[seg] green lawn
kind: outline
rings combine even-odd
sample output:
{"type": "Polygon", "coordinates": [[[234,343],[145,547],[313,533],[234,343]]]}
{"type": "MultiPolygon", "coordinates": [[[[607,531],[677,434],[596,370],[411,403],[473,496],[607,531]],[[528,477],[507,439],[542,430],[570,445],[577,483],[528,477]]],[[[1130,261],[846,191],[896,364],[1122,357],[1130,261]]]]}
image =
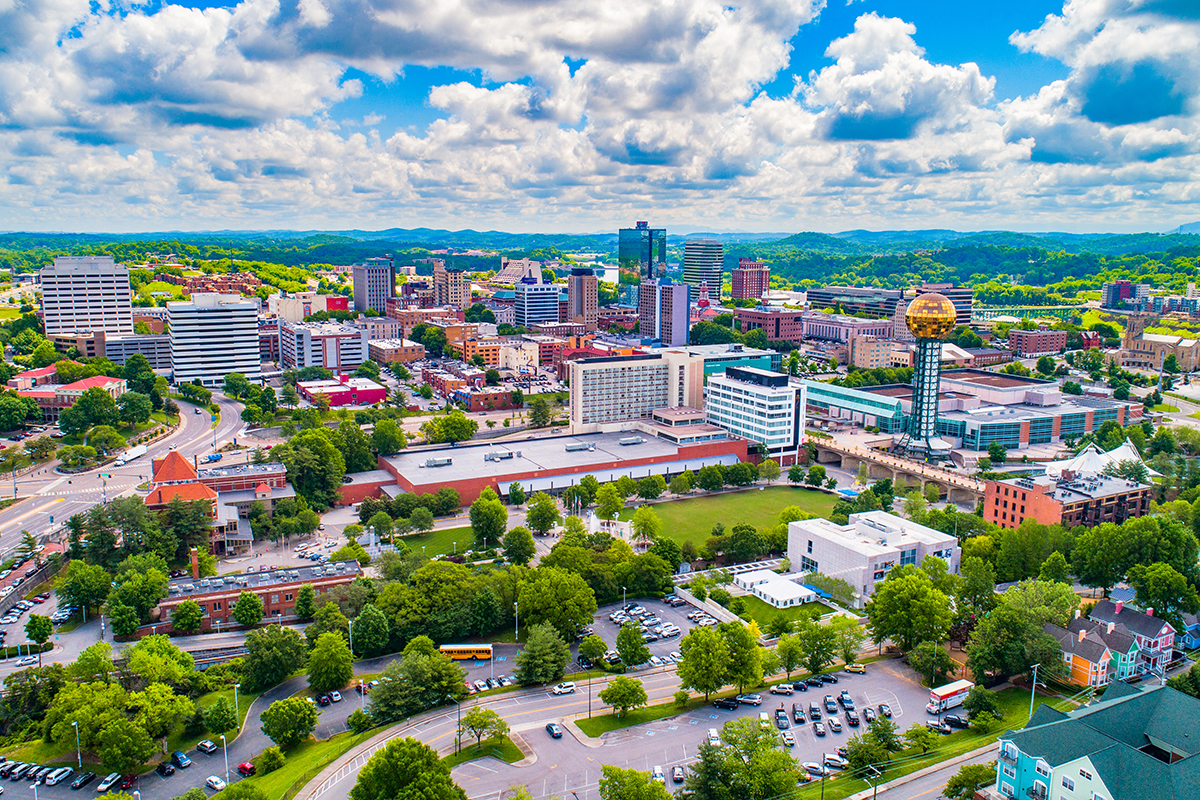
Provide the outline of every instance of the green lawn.
{"type": "Polygon", "coordinates": [[[589,737],[596,738],[604,733],[677,715],[705,704],[703,698],[693,698],[684,706],[679,706],[673,701],[631,710],[622,717],[617,717],[615,713],[596,715],[589,719],[580,719],[576,721],[577,726],[589,737]]]}
{"type": "Polygon", "coordinates": [[[834,610],[820,601],[782,609],[777,609],[759,598],[751,595],[737,596],[744,602],[744,610],[740,615],[743,619],[756,621],[761,629],[765,629],[766,624],[772,619],[781,614],[790,621],[806,618],[817,618],[834,610]]]}
{"type": "Polygon", "coordinates": [[[1180,410],[1178,407],[1165,404],[1161,404],[1151,407],[1151,410],[1155,412],[1168,413],[1176,413],[1180,410]]]}
{"type": "Polygon", "coordinates": [[[491,756],[509,763],[513,763],[522,759],[524,755],[508,736],[486,739],[477,745],[464,740],[461,752],[444,757],[441,762],[451,769],[460,764],[477,759],[491,756]]]}
{"type": "Polygon", "coordinates": [[[328,765],[351,749],[374,735],[379,730],[371,730],[360,734],[340,733],[326,740],[316,740],[310,737],[291,750],[284,753],[286,761],[283,767],[266,775],[258,774],[243,781],[261,790],[269,800],[289,800],[328,765]]]}
{"type": "MultiPolygon", "coordinates": [[[[735,524],[746,523],[762,529],[778,525],[778,514],[786,507],[794,505],[809,513],[827,518],[837,501],[836,497],[817,490],[784,486],[776,486],[757,490],[744,491],[705,497],[699,497],[653,504],[653,508],[663,523],[665,534],[679,542],[691,541],[699,548],[711,536],[712,525],[720,520],[729,531],[735,524]]],[[[620,518],[626,521],[632,517],[633,509],[628,508],[621,511],[620,518]]]]}
{"type": "Polygon", "coordinates": [[[469,525],[464,527],[448,528],[407,535],[400,538],[413,550],[421,552],[424,546],[423,554],[429,557],[442,554],[462,553],[465,549],[472,549],[474,542],[474,531],[469,525]]]}
{"type": "Polygon", "coordinates": [[[8,307],[0,307],[0,319],[16,319],[20,317],[20,313],[18,308],[8,307]]]}

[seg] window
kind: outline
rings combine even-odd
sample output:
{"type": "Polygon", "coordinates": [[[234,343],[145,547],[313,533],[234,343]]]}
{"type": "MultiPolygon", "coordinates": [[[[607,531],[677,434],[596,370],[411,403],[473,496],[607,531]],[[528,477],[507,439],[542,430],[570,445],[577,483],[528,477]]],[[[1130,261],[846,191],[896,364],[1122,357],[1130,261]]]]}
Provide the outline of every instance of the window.
{"type": "Polygon", "coordinates": [[[819,566],[817,562],[802,555],[801,564],[802,571],[810,571],[815,572],[819,571],[819,566]]]}
{"type": "Polygon", "coordinates": [[[278,594],[275,594],[271,595],[271,602],[272,604],[276,604],[279,602],[279,598],[278,594]]]}
{"type": "Polygon", "coordinates": [[[1014,769],[1006,765],[1003,768],[1003,772],[1005,776],[1012,778],[1016,778],[1016,773],[1014,769]]]}
{"type": "Polygon", "coordinates": [[[1083,778],[1090,781],[1093,777],[1091,773],[1086,771],[1087,770],[1079,769],[1079,775],[1083,778]]]}
{"type": "Polygon", "coordinates": [[[285,601],[292,601],[293,597],[292,593],[289,592],[285,594],[285,601]]]}
{"type": "Polygon", "coordinates": [[[1036,772],[1042,776],[1049,777],[1051,773],[1049,766],[1045,761],[1038,760],[1035,766],[1036,772]]]}
{"type": "Polygon", "coordinates": [[[1074,789],[1074,781],[1066,776],[1062,776],[1062,786],[1067,789],[1073,791],[1074,789]]]}
{"type": "Polygon", "coordinates": [[[220,611],[222,608],[222,601],[213,601],[213,611],[220,611]]]}
{"type": "Polygon", "coordinates": [[[808,555],[813,553],[813,541],[808,539],[807,544],[807,551],[808,555]]]}

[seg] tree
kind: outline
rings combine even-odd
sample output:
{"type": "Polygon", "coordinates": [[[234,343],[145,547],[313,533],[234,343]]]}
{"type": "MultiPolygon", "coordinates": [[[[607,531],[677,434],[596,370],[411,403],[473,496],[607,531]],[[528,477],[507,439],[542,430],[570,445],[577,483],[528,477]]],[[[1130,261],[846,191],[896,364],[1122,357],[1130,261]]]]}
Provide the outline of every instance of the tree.
{"type": "Polygon", "coordinates": [[[672,494],[681,495],[687,494],[692,491],[694,484],[693,477],[690,471],[686,471],[670,479],[669,490],[672,494]]]}
{"type": "Polygon", "coordinates": [[[613,520],[625,506],[625,498],[620,494],[615,485],[610,483],[599,487],[595,497],[596,507],[596,515],[603,519],[613,520]]]}
{"type": "Polygon", "coordinates": [[[762,728],[756,719],[744,717],[726,722],[721,731],[722,747],[700,744],[699,758],[690,768],[682,795],[687,800],[720,800],[724,798],[738,798],[742,800],[764,800],[794,796],[798,777],[796,764],[790,754],[780,749],[775,730],[762,728]]]}
{"type": "Polygon", "coordinates": [[[765,459],[758,465],[759,477],[765,480],[769,483],[772,483],[779,478],[781,470],[778,462],[771,459],[765,459]]]}
{"type": "Polygon", "coordinates": [[[531,624],[548,623],[566,639],[573,639],[577,631],[590,622],[597,608],[594,591],[579,574],[554,567],[541,566],[531,572],[521,586],[518,598],[520,617],[531,624]]]}
{"type": "Polygon", "coordinates": [[[101,729],[98,738],[96,751],[104,768],[121,773],[129,773],[139,765],[146,763],[154,753],[156,748],[148,733],[142,728],[122,720],[110,722],[101,729]]]}
{"type": "Polygon", "coordinates": [[[565,641],[551,625],[544,623],[529,626],[525,647],[516,657],[517,666],[516,673],[517,680],[524,685],[545,684],[560,680],[571,657],[570,650],[565,641]]]}
{"type": "Polygon", "coordinates": [[[975,686],[969,692],[963,703],[964,708],[967,712],[969,719],[973,721],[980,720],[990,717],[999,720],[1002,716],[996,693],[981,686],[975,686]]]}
{"type": "Polygon", "coordinates": [[[988,457],[992,464],[1003,464],[1007,459],[1007,448],[1000,442],[994,441],[988,445],[987,451],[988,457]]]}
{"type": "Polygon", "coordinates": [[[483,738],[497,738],[508,734],[509,726],[496,712],[490,709],[474,706],[463,715],[459,731],[460,735],[466,733],[476,738],[478,749],[483,738]]]}
{"type": "Polygon", "coordinates": [[[326,633],[321,635],[309,656],[308,667],[308,681],[310,689],[316,693],[324,693],[338,689],[349,683],[352,677],[352,656],[346,642],[340,635],[333,633],[326,633]]]}
{"type": "Polygon", "coordinates": [[[356,784],[349,792],[349,800],[467,800],[466,793],[451,780],[450,769],[430,747],[412,738],[394,738],[374,754],[360,770],[356,784]]]}
{"type": "MultiPolygon", "coordinates": [[[[36,644],[41,648],[46,643],[53,632],[53,624],[50,618],[41,615],[33,614],[27,621],[24,627],[25,632],[28,639],[36,644]]],[[[39,648],[39,666],[41,663],[41,651],[39,648]]]]}
{"type": "Polygon", "coordinates": [[[833,632],[836,651],[845,664],[850,664],[857,660],[858,653],[866,637],[864,630],[854,619],[836,614],[829,622],[827,627],[833,632]]]}
{"type": "Polygon", "coordinates": [[[603,640],[595,634],[591,634],[582,640],[579,646],[579,654],[593,663],[597,662],[603,657],[607,650],[607,646],[603,640]]]}
{"type": "Polygon", "coordinates": [[[312,618],[315,610],[315,591],[311,584],[305,584],[302,585],[298,591],[294,608],[295,615],[302,620],[308,620],[312,618]]]}
{"type": "Polygon", "coordinates": [[[549,405],[545,399],[541,397],[536,397],[530,402],[529,409],[529,422],[531,427],[536,428],[544,428],[550,426],[552,419],[552,414],[549,405]]]}
{"type": "Polygon", "coordinates": [[[756,638],[745,625],[739,621],[722,623],[717,626],[717,630],[726,644],[729,654],[728,664],[725,673],[726,681],[737,686],[740,692],[749,686],[756,686],[760,684],[763,676],[761,650],[757,645],[756,638]]]}
{"type": "Polygon", "coordinates": [[[836,633],[827,626],[823,626],[814,620],[810,618],[799,622],[797,633],[799,645],[804,655],[803,664],[810,673],[817,674],[834,661],[837,641],[836,633]]]}
{"type": "Polygon", "coordinates": [[[260,691],[280,683],[305,662],[307,649],[301,635],[293,628],[274,625],[248,632],[245,640],[246,654],[243,658],[243,680],[250,690],[260,691]]]}
{"type": "Polygon", "coordinates": [[[380,677],[380,684],[374,687],[370,694],[370,717],[378,724],[385,724],[445,703],[450,698],[460,701],[466,694],[463,683],[465,671],[451,659],[437,651],[427,637],[417,636],[412,641],[427,643],[429,648],[406,647],[402,660],[390,663],[380,677]]]}
{"type": "Polygon", "coordinates": [[[924,754],[937,743],[938,738],[938,734],[929,728],[925,724],[918,722],[914,722],[904,733],[903,738],[910,746],[918,749],[924,754]]]}
{"type": "Polygon", "coordinates": [[[533,496],[528,506],[526,517],[527,526],[535,533],[539,535],[544,535],[560,522],[560,514],[555,500],[545,493],[539,492],[533,496]]]}
{"type": "Polygon", "coordinates": [[[150,397],[144,394],[130,391],[117,398],[118,416],[121,422],[130,425],[148,422],[154,407],[150,397]]]}
{"type": "Polygon", "coordinates": [[[242,373],[234,372],[226,375],[224,380],[223,391],[228,397],[235,398],[240,398],[246,395],[250,389],[250,384],[247,378],[242,373]]]}
{"type": "Polygon", "coordinates": [[[61,605],[83,609],[96,609],[106,600],[111,589],[112,579],[103,567],[95,564],[89,564],[73,559],[58,576],[55,585],[61,605]]]}
{"type": "Polygon", "coordinates": [[[619,630],[616,640],[616,649],[627,669],[646,663],[650,658],[650,652],[641,633],[640,628],[636,623],[628,623],[619,630]]]}
{"type": "Polygon", "coordinates": [[[648,697],[641,681],[622,676],[618,676],[611,681],[606,688],[600,691],[598,695],[601,701],[617,710],[617,716],[622,718],[630,709],[646,705],[648,697]]]}
{"type": "Polygon", "coordinates": [[[1039,580],[1048,581],[1063,583],[1067,583],[1069,579],[1068,566],[1065,556],[1061,552],[1056,550],[1050,554],[1042,565],[1039,574],[1039,580]]]}
{"type": "Polygon", "coordinates": [[[663,532],[663,523],[655,511],[651,506],[646,505],[637,509],[632,516],[631,523],[635,539],[642,542],[655,542],[663,532]]]}
{"type": "Polygon", "coordinates": [[[199,630],[203,621],[204,613],[196,601],[188,599],[181,603],[172,611],[171,618],[172,627],[180,633],[191,634],[199,630]]]}
{"type": "Polygon", "coordinates": [[[638,481],[638,488],[637,492],[639,497],[646,500],[658,499],[666,490],[666,482],[662,475],[651,475],[638,481]]]}
{"type": "Polygon", "coordinates": [[[967,764],[961,767],[959,771],[950,778],[942,792],[942,796],[948,800],[967,800],[974,796],[977,788],[986,784],[994,783],[996,778],[996,761],[983,764],[967,764]]]}
{"type": "Polygon", "coordinates": [[[851,773],[856,776],[866,775],[871,767],[884,768],[884,763],[888,758],[888,753],[880,743],[872,736],[869,730],[862,734],[851,736],[845,745],[846,757],[851,773]]]}
{"type": "Polygon", "coordinates": [[[315,728],[318,720],[316,705],[301,697],[292,697],[273,702],[260,716],[262,733],[285,750],[294,747],[310,735],[315,728]]]}
{"type": "Polygon", "coordinates": [[[805,479],[805,483],[811,486],[820,486],[826,478],[827,474],[827,470],[823,465],[817,464],[812,464],[808,470],[805,479]]]}
{"type": "Polygon", "coordinates": [[[502,540],[504,557],[508,562],[522,566],[527,565],[536,552],[535,542],[530,531],[523,526],[517,526],[505,533],[502,540]]]}
{"type": "Polygon", "coordinates": [[[932,581],[926,573],[912,566],[902,566],[893,568],[884,582],[876,587],[875,594],[867,604],[867,614],[873,640],[878,643],[890,638],[905,652],[911,651],[918,642],[943,639],[952,621],[949,598],[934,586],[932,581]]]}
{"type": "Polygon", "coordinates": [[[960,566],[960,576],[962,580],[959,587],[958,599],[961,604],[978,612],[983,612],[991,608],[995,601],[995,571],[990,563],[976,557],[964,557],[960,566]]]}
{"type": "Polygon", "coordinates": [[[337,503],[346,470],[346,460],[332,439],[335,433],[324,427],[302,430],[285,443],[274,448],[271,453],[287,468],[287,478],[298,494],[315,510],[322,511],[337,503]]]}
{"type": "Polygon", "coordinates": [[[928,684],[931,688],[942,684],[954,668],[954,663],[947,651],[936,643],[931,641],[919,643],[909,654],[909,662],[914,670],[928,679],[928,684]]]}
{"type": "Polygon", "coordinates": [[[228,699],[221,696],[218,700],[206,709],[203,716],[205,728],[214,735],[219,736],[238,727],[239,721],[234,704],[228,699]]]}
{"type": "Polygon", "coordinates": [[[264,613],[262,600],[257,594],[247,591],[242,591],[239,596],[234,606],[232,615],[239,625],[246,627],[254,627],[261,621],[264,613]]]}
{"type": "Polygon", "coordinates": [[[1153,608],[1156,616],[1168,622],[1179,632],[1185,628],[1181,613],[1196,614],[1200,609],[1200,598],[1195,587],[1189,584],[1187,578],[1167,563],[1156,563],[1148,566],[1136,565],[1129,570],[1128,577],[1130,585],[1135,589],[1137,603],[1144,608],[1153,608]]]}
{"type": "Polygon", "coordinates": [[[316,613],[313,618],[313,622],[305,629],[305,637],[310,648],[315,647],[317,641],[323,633],[336,632],[347,642],[349,637],[349,621],[339,608],[337,604],[328,600],[316,613]]]}
{"type": "Polygon", "coordinates": [[[786,676],[790,679],[790,673],[803,663],[805,655],[798,636],[790,633],[779,637],[776,649],[780,662],[780,666],[785,672],[786,676]]]}
{"type": "Polygon", "coordinates": [[[431,510],[425,507],[416,507],[409,516],[409,522],[415,531],[427,531],[432,529],[434,521],[433,514],[431,510]]]}
{"type": "Polygon", "coordinates": [[[876,741],[888,754],[898,752],[902,749],[901,738],[897,727],[891,719],[881,715],[870,724],[867,735],[876,741]]]}
{"type": "Polygon", "coordinates": [[[125,439],[110,425],[97,425],[89,432],[87,438],[88,445],[94,447],[99,453],[110,454],[124,447],[126,443],[125,439]]]}
{"type": "Polygon", "coordinates": [[[384,418],[375,423],[371,438],[372,447],[381,456],[392,456],[404,449],[406,442],[404,435],[396,421],[392,419],[384,418]]]}
{"type": "MultiPolygon", "coordinates": [[[[652,778],[649,773],[633,769],[625,769],[606,764],[601,767],[602,773],[598,788],[600,800],[671,800],[672,796],[663,783],[652,778]]],[[[518,797],[513,800],[523,800],[518,797]]]]}
{"type": "Polygon", "coordinates": [[[353,623],[354,643],[354,652],[358,655],[364,657],[370,657],[381,654],[386,651],[389,639],[389,625],[386,617],[374,604],[366,603],[353,623]]]}
{"type": "Polygon", "coordinates": [[[486,548],[485,542],[490,541],[494,547],[499,544],[506,531],[508,517],[506,508],[492,489],[484,488],[478,499],[471,504],[469,511],[470,523],[474,533],[476,547],[486,548]]]}

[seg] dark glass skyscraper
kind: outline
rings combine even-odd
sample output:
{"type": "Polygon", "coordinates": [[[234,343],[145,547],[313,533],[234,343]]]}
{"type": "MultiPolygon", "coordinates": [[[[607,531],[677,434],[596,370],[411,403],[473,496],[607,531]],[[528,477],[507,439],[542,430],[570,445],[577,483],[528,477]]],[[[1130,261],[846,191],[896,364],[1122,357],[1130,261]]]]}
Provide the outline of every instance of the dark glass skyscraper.
{"type": "Polygon", "coordinates": [[[666,229],[651,229],[646,221],[638,221],[635,228],[619,228],[618,256],[620,268],[632,271],[636,271],[645,278],[657,278],[659,266],[665,271],[666,263],[666,229]]]}

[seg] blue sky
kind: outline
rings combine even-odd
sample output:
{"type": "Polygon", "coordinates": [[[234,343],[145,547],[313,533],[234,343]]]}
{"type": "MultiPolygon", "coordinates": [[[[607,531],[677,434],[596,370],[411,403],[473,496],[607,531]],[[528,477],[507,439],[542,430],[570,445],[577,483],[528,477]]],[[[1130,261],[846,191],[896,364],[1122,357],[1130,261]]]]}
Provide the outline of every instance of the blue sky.
{"type": "Polygon", "coordinates": [[[1180,0],[1032,0],[964,6],[949,0],[758,0],[738,6],[727,0],[506,2],[502,0],[244,0],[238,3],[122,3],[115,0],[48,0],[0,9],[0,227],[15,229],[106,229],[435,226],[540,230],[601,230],[647,216],[676,227],[760,230],[943,227],[966,229],[1165,230],[1199,218],[1200,14],[1180,0]]]}

